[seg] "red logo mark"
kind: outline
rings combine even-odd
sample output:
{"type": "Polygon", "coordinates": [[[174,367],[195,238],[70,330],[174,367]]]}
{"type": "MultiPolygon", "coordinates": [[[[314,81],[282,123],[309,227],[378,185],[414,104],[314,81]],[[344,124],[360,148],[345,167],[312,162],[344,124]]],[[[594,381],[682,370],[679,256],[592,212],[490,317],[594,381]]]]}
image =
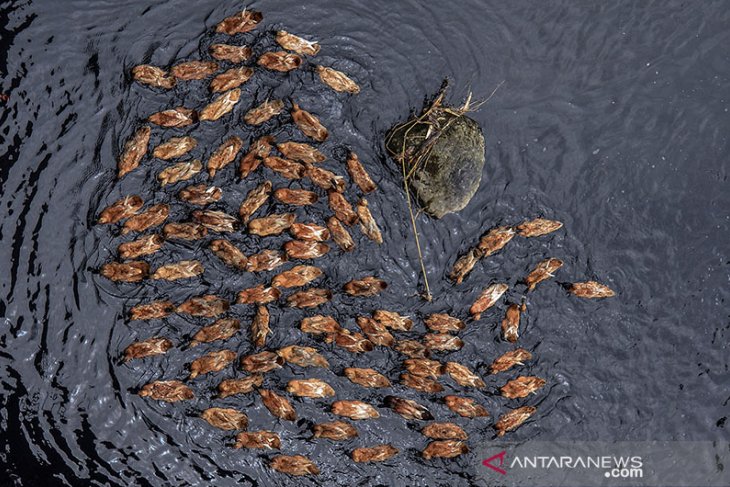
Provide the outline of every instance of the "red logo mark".
{"type": "Polygon", "coordinates": [[[499,468],[504,465],[504,460],[506,455],[506,451],[503,451],[487,459],[483,460],[483,465],[495,471],[500,474],[505,475],[508,473],[503,468],[499,468]],[[493,461],[498,459],[499,462],[498,466],[491,463],[493,461]]]}

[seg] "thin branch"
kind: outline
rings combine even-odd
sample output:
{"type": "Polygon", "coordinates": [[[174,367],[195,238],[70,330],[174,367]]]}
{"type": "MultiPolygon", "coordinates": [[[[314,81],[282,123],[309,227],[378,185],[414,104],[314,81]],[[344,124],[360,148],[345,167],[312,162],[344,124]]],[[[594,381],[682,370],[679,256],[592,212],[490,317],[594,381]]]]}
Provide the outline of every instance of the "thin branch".
{"type": "Polygon", "coordinates": [[[418,234],[416,222],[414,215],[413,210],[408,182],[405,178],[406,171],[405,160],[403,159],[401,164],[404,177],[404,185],[412,227],[418,253],[419,261],[421,267],[421,271],[424,279],[425,289],[425,298],[428,302],[432,300],[432,296],[429,285],[423,257],[418,234]]]}

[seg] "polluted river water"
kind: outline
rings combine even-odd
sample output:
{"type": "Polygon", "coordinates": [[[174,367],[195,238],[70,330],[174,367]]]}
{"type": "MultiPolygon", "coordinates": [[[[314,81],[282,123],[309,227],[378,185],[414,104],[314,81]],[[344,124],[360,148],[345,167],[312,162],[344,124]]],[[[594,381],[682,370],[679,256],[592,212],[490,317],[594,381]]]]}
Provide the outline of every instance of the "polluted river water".
{"type": "Polygon", "coordinates": [[[219,32],[218,22],[242,10],[237,2],[42,2],[3,5],[0,200],[5,213],[0,221],[0,462],[6,474],[2,485],[472,485],[480,482],[481,450],[499,438],[499,418],[513,409],[530,413],[523,424],[504,435],[512,440],[720,440],[728,438],[728,312],[730,193],[727,188],[730,64],[724,51],[729,15],[720,3],[610,4],[458,2],[458,7],[427,2],[256,2],[246,6],[264,15],[249,32],[219,32]],[[448,104],[459,107],[470,92],[490,100],[470,115],[485,132],[486,160],[479,189],[464,210],[435,219],[420,211],[415,217],[432,301],[422,300],[424,282],[399,166],[383,145],[388,129],[417,114],[449,77],[448,104]],[[475,259],[471,271],[455,284],[452,269],[491,228],[512,228],[540,216],[563,224],[536,238],[516,235],[498,251],[475,259]],[[119,244],[158,233],[146,243],[161,250],[138,258],[150,265],[140,282],[112,282],[104,265],[119,259],[119,244]],[[326,159],[292,165],[281,147],[248,160],[256,166],[242,179],[241,164],[254,142],[266,137],[314,145],[326,159]],[[139,195],[127,217],[155,208],[161,221],[140,233],[132,223],[97,224],[103,210],[128,195],[139,195]],[[252,51],[200,75],[172,67],[189,60],[213,61],[211,44],[249,45],[252,51]],[[120,179],[118,163],[131,136],[149,125],[148,154],[120,179]],[[134,67],[144,63],[173,71],[175,86],[152,87],[135,81],[134,67]],[[591,280],[607,285],[616,295],[606,299],[579,299],[570,284],[591,280]],[[334,212],[353,241],[347,252],[332,238],[319,242],[334,212]],[[129,319],[135,305],[168,300],[165,317],[148,320],[129,319]],[[258,375],[250,392],[221,397],[220,383],[258,375]],[[179,380],[176,402],[156,401],[150,383],[179,380]],[[345,73],[356,84],[339,91],[323,80],[320,65],[345,73]],[[506,371],[493,361],[518,347],[530,356],[506,371]],[[268,196],[243,220],[239,205],[258,187],[268,196]],[[276,38],[281,30],[318,42],[319,52],[276,38]],[[356,429],[340,426],[343,441],[315,437],[332,421],[343,421],[356,429]],[[489,416],[461,417],[458,398],[472,399],[489,416]],[[297,124],[297,108],[313,113],[328,133],[297,124]],[[234,157],[211,172],[210,155],[227,143],[234,157]],[[501,283],[491,307],[471,308],[485,289],[501,283]],[[348,172],[354,152],[376,189],[348,172]],[[185,229],[165,224],[197,222],[198,239],[174,238],[185,229]],[[545,279],[528,292],[525,278],[543,263],[545,279]],[[170,128],[152,114],[184,106],[170,128]],[[238,82],[224,79],[211,91],[210,80],[239,65],[238,82]],[[316,167],[342,177],[317,186],[316,167]],[[279,444],[274,450],[245,448],[256,439],[279,444]],[[437,365],[423,361],[416,343],[426,343],[437,365]],[[502,325],[518,315],[516,343],[502,325]],[[407,418],[405,399],[428,410],[407,418]],[[315,327],[338,326],[350,332],[312,333],[315,327]],[[295,454],[305,476],[290,476],[295,454]],[[459,444],[429,445],[445,434],[459,444]],[[241,431],[273,433],[260,438],[237,436],[241,431]],[[336,323],[305,321],[316,315],[330,316],[336,323]],[[152,152],[172,137],[181,138],[176,145],[152,152]],[[230,106],[205,106],[227,95],[230,106]],[[201,194],[190,185],[220,188],[201,194]],[[451,448],[455,458],[432,458],[451,448]]]}

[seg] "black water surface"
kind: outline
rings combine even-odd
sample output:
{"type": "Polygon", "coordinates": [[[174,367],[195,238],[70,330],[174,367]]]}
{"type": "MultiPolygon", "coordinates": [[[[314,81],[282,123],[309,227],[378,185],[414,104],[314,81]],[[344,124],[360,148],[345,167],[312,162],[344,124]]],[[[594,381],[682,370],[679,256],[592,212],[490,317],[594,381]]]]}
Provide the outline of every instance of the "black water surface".
{"type": "MultiPolygon", "coordinates": [[[[514,283],[544,257],[555,256],[567,262],[556,278],[530,294],[522,343],[538,358],[527,370],[548,380],[546,390],[524,401],[508,402],[494,394],[505,378],[489,378],[487,391],[474,394],[495,416],[518,404],[538,405],[537,417],[513,434],[514,439],[727,439],[730,410],[729,338],[730,258],[730,145],[730,2],[482,2],[272,0],[252,4],[265,13],[264,30],[282,28],[321,40],[321,61],[352,74],[364,90],[355,98],[322,90],[309,72],[269,77],[244,93],[244,108],[269,96],[299,95],[333,132],[326,152],[340,155],[342,146],[356,149],[381,189],[368,198],[387,242],[379,248],[358,236],[358,251],[345,257],[337,251],[321,262],[333,290],[353,277],[376,273],[391,283],[386,293],[371,301],[359,301],[339,296],[326,308],[352,329],[352,317],[382,306],[418,317],[433,311],[450,311],[463,318],[479,289],[496,279],[514,283]],[[446,75],[451,79],[451,102],[459,103],[470,88],[478,98],[505,84],[475,116],[487,135],[487,160],[481,190],[463,212],[437,221],[418,217],[435,301],[429,305],[417,299],[419,268],[397,172],[382,150],[383,133],[435,92],[446,75]],[[565,221],[565,229],[546,239],[516,240],[502,253],[478,265],[463,285],[454,287],[445,277],[454,260],[490,227],[541,215],[565,221]],[[558,283],[594,277],[618,291],[617,298],[596,302],[571,299],[558,283]]],[[[163,406],[137,397],[133,391],[151,379],[185,377],[185,365],[198,354],[176,348],[163,359],[120,365],[119,352],[132,341],[161,332],[178,343],[200,323],[173,319],[160,323],[126,323],[125,312],[131,304],[161,294],[178,300],[207,291],[228,295],[257,281],[255,276],[236,276],[199,251],[208,267],[203,281],[177,286],[114,286],[97,275],[98,267],[113,257],[119,236],[93,224],[99,208],[134,190],[151,202],[165,200],[148,171],[117,184],[114,179],[116,156],[140,118],[174,103],[169,97],[130,83],[128,71],[142,61],[164,65],[203,53],[214,23],[242,8],[241,2],[27,0],[1,3],[0,212],[0,485],[284,485],[293,481],[266,468],[268,455],[230,449],[232,435],[215,431],[194,415],[212,403],[212,389],[223,374],[197,381],[195,402],[163,406]]],[[[427,444],[415,425],[382,408],[382,419],[359,424],[360,439],[337,445],[309,440],[308,420],[324,420],[326,401],[294,401],[303,421],[293,424],[275,423],[254,397],[227,401],[248,411],[252,425],[281,432],[285,451],[306,453],[321,466],[324,485],[470,485],[479,458],[473,453],[454,460],[424,462],[417,453],[427,444]],[[403,451],[396,459],[377,466],[353,464],[346,455],[352,448],[388,440],[403,451]]],[[[468,345],[451,356],[484,374],[489,363],[509,347],[498,339],[497,325],[505,308],[502,303],[461,334],[468,345]]],[[[381,351],[359,358],[327,347],[334,374],[350,363],[375,367],[398,380],[397,355],[381,351]]],[[[275,309],[272,346],[316,342],[293,331],[302,313],[275,309]]],[[[492,440],[492,420],[462,421],[474,450],[492,440]]],[[[380,400],[330,372],[322,373],[344,399],[380,400]]],[[[443,405],[396,385],[396,392],[426,402],[439,419],[453,420],[443,405]]],[[[258,181],[237,183],[230,168],[230,185],[239,198],[258,181]]],[[[266,380],[281,388],[296,370],[266,380]]],[[[211,130],[199,136],[211,144],[223,135],[211,130]]],[[[189,255],[192,248],[181,246],[165,255],[189,255]]],[[[246,338],[226,345],[246,351],[246,338]]],[[[237,310],[246,322],[250,309],[237,310]]]]}

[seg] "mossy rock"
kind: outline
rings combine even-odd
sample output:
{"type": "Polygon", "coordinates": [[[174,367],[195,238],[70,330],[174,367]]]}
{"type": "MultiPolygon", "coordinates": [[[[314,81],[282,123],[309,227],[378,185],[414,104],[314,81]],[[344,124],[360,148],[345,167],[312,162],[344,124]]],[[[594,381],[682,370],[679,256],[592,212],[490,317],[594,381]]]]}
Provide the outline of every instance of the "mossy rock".
{"type": "Polygon", "coordinates": [[[413,164],[411,156],[423,151],[424,146],[430,146],[409,181],[425,212],[437,218],[442,218],[446,213],[458,212],[466,206],[477,191],[479,187],[485,162],[485,140],[481,129],[477,122],[453,109],[443,108],[432,108],[427,122],[415,118],[392,128],[386,139],[386,149],[397,159],[401,154],[405,154],[407,168],[413,164]],[[433,135],[434,127],[440,127],[435,131],[437,135],[433,135]]]}

